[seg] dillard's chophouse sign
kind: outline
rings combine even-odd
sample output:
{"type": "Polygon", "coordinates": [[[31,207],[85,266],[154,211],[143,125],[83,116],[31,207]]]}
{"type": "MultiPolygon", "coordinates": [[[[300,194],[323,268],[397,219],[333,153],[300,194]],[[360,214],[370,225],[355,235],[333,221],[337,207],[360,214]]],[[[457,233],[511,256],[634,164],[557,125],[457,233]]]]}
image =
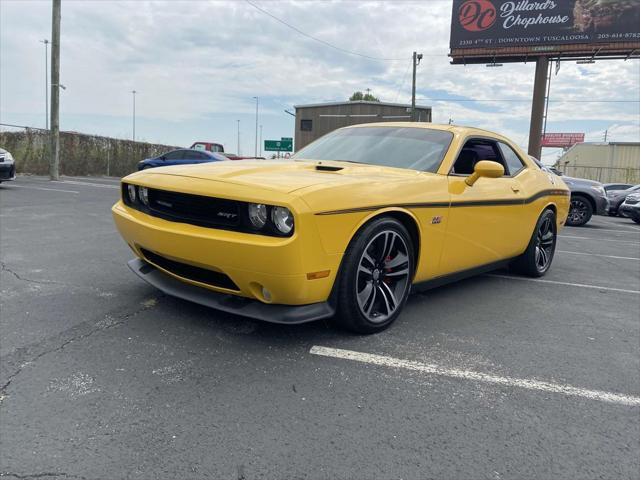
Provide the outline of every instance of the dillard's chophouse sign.
{"type": "Polygon", "coordinates": [[[452,49],[461,48],[492,48],[509,46],[544,45],[603,42],[625,42],[640,41],[640,0],[519,0],[515,1],[495,0],[453,0],[452,28],[450,45],[452,49]]]}

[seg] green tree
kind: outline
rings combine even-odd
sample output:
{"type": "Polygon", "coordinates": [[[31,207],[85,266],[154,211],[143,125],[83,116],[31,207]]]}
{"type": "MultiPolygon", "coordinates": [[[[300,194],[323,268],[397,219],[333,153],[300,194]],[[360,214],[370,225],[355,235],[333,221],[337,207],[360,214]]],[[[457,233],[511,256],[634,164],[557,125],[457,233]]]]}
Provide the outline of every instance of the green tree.
{"type": "Polygon", "coordinates": [[[368,88],[366,93],[359,91],[354,92],[349,98],[349,101],[367,101],[380,102],[379,98],[376,97],[370,93],[369,89],[368,88]]]}

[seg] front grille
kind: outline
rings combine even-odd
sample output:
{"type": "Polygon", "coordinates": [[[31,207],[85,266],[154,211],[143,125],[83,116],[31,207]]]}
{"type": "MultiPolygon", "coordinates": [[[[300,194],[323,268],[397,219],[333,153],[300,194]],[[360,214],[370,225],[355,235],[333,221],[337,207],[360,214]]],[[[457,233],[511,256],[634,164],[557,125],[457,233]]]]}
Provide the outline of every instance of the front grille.
{"type": "Polygon", "coordinates": [[[238,286],[226,274],[211,270],[194,266],[166,258],[160,255],[140,247],[141,252],[148,261],[176,275],[186,279],[195,281],[216,287],[239,291],[238,286]]]}
{"type": "MultiPolygon", "coordinates": [[[[273,236],[284,237],[293,235],[293,230],[288,234],[282,234],[269,220],[263,229],[258,230],[253,227],[248,216],[248,203],[246,202],[158,189],[148,188],[148,205],[144,205],[139,198],[139,188],[136,187],[136,201],[132,203],[127,190],[129,185],[122,182],[122,199],[127,206],[165,220],[190,224],[198,226],[273,236]]],[[[269,216],[271,207],[267,207],[269,216]]]]}
{"type": "Polygon", "coordinates": [[[225,226],[229,227],[238,226],[240,222],[240,215],[238,202],[227,200],[154,189],[149,189],[149,207],[153,213],[172,220],[204,226],[225,226]]]}

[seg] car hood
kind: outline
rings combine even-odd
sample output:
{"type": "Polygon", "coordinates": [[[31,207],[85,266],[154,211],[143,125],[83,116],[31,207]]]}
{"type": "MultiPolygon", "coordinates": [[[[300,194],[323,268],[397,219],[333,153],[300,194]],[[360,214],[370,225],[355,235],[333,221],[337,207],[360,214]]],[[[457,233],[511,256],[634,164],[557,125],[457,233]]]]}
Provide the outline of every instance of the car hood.
{"type": "Polygon", "coordinates": [[[586,179],[571,177],[562,175],[561,179],[562,178],[564,182],[568,185],[579,186],[602,186],[601,182],[594,181],[586,179]]]}
{"type": "MultiPolygon", "coordinates": [[[[155,175],[169,175],[229,183],[287,193],[298,191],[309,187],[334,186],[374,182],[392,182],[416,176],[421,172],[411,170],[335,161],[312,162],[308,161],[246,161],[234,162],[219,162],[191,165],[162,167],[153,169],[151,173],[155,175]]],[[[135,175],[145,175],[144,171],[135,175]]]]}

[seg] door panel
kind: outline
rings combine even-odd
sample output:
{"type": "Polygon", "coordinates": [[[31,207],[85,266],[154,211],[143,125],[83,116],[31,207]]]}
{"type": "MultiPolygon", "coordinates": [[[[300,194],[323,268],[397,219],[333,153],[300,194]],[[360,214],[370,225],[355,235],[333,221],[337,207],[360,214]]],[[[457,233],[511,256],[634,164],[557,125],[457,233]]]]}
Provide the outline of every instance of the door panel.
{"type": "Polygon", "coordinates": [[[442,258],[443,273],[451,273],[472,268],[515,256],[523,251],[523,241],[528,220],[523,214],[522,204],[527,195],[518,177],[481,178],[472,186],[468,186],[465,182],[466,177],[451,175],[448,178],[451,203],[447,228],[447,239],[442,258]]]}

